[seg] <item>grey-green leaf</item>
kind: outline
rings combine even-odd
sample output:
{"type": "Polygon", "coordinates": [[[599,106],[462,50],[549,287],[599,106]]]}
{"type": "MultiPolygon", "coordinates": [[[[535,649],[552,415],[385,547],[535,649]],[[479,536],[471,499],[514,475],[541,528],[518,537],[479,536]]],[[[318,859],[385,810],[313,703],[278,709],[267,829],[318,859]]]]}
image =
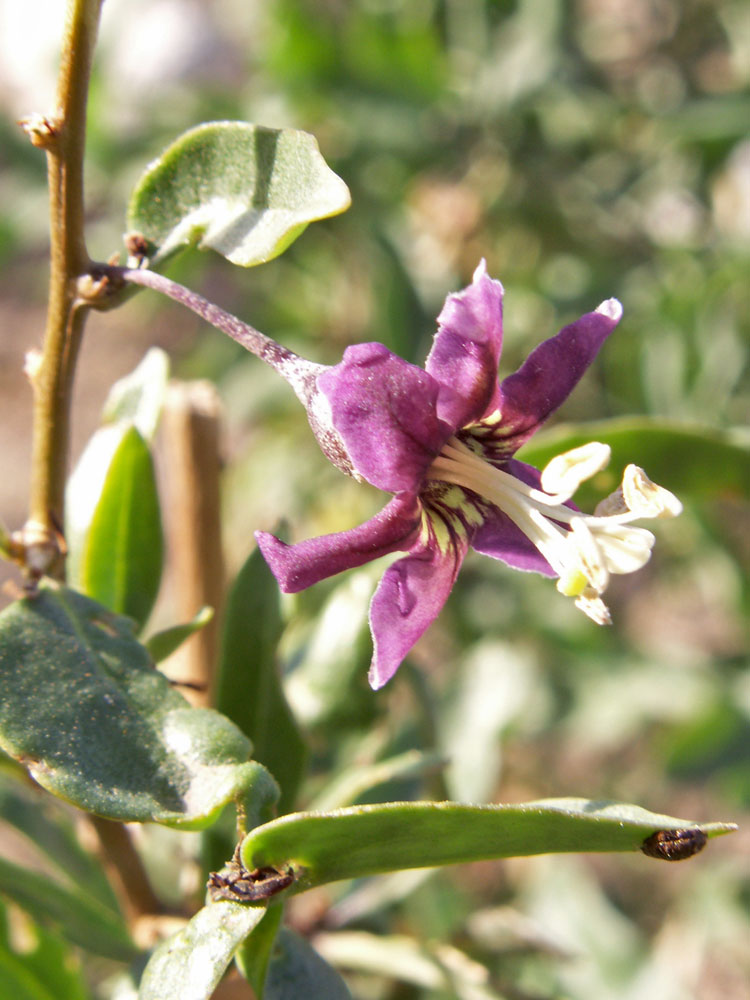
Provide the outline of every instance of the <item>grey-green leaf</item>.
{"type": "Polygon", "coordinates": [[[278,781],[281,789],[280,809],[287,812],[292,808],[297,789],[304,772],[307,753],[305,745],[285,697],[275,651],[283,629],[278,586],[257,547],[247,559],[230,591],[224,616],[221,649],[216,681],[216,707],[227,715],[252,740],[256,758],[267,767],[278,781]]]}
{"type": "Polygon", "coordinates": [[[731,824],[705,824],[654,814],[637,806],[576,799],[557,799],[519,805],[472,806],[451,802],[411,802],[356,806],[328,812],[288,814],[251,831],[242,843],[243,864],[250,869],[266,866],[292,867],[298,879],[288,892],[300,891],[331,881],[417,867],[439,866],[494,858],[563,852],[637,851],[656,830],[698,828],[709,837],[735,829],[731,824]]]}
{"type": "Polygon", "coordinates": [[[6,608],[0,615],[0,746],[24,764],[43,787],[84,809],[109,818],[130,821],[153,821],[197,829],[211,823],[227,801],[250,797],[246,808],[252,809],[253,788],[266,795],[269,776],[260,764],[248,760],[252,745],[228,719],[213,710],[191,708],[155,667],[145,648],[136,641],[131,620],[114,614],[99,604],[67,588],[51,586],[6,608]]]}
{"type": "Polygon", "coordinates": [[[190,245],[213,249],[237,265],[250,266],[269,260],[281,253],[311,222],[342,212],[351,204],[347,186],[326,164],[312,135],[292,129],[273,129],[242,122],[205,123],[183,134],[150,165],[135,188],[129,205],[128,226],[146,239],[152,264],[159,262],[181,247],[190,245]]]}
{"type": "Polygon", "coordinates": [[[267,972],[276,943],[283,911],[283,905],[269,905],[261,922],[255,926],[252,933],[247,937],[236,952],[235,959],[239,969],[252,988],[254,994],[259,1000],[263,1000],[267,972]]]}
{"type": "Polygon", "coordinates": [[[65,537],[68,546],[67,569],[68,583],[83,590],[81,578],[83,554],[89,529],[106,482],[112,460],[129,428],[135,427],[145,442],[151,442],[156,431],[166,391],[169,373],[168,356],[159,349],[151,348],[135,369],[112,386],[104,406],[102,417],[102,425],[90,439],[67,484],[65,537]]]}
{"type": "Polygon", "coordinates": [[[291,931],[282,928],[277,938],[277,945],[268,970],[262,1000],[298,1000],[301,996],[307,1000],[350,1000],[351,993],[339,973],[303,939],[291,931]]]}
{"type": "Polygon", "coordinates": [[[237,948],[263,917],[266,911],[264,907],[254,907],[228,901],[221,901],[204,906],[183,929],[160,945],[153,954],[144,972],[140,985],[139,1000],[207,1000],[222,977],[237,948]]]}
{"type": "Polygon", "coordinates": [[[124,433],[111,461],[89,529],[79,569],[81,584],[87,594],[115,612],[129,616],[142,626],[150,612],[158,592],[162,569],[163,543],[159,504],[154,467],[149,447],[135,426],[130,426],[124,433]]]}
{"type": "Polygon", "coordinates": [[[170,627],[154,634],[145,641],[145,645],[153,660],[158,663],[170,656],[182,643],[204,627],[212,620],[214,613],[212,607],[204,606],[196,614],[190,622],[170,627]]]}
{"type": "Polygon", "coordinates": [[[105,425],[123,421],[134,425],[146,441],[151,441],[156,431],[165,398],[169,374],[169,359],[166,353],[158,348],[150,348],[134,370],[114,383],[106,399],[102,415],[102,421],[105,425]]]}

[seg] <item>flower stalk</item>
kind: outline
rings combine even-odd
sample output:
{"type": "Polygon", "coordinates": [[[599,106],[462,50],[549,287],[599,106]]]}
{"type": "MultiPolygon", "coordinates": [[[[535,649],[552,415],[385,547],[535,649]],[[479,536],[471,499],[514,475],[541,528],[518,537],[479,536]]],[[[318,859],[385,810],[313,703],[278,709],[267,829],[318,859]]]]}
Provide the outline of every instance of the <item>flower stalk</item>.
{"type": "Polygon", "coordinates": [[[342,441],[332,425],[328,405],[318,386],[318,377],[328,370],[329,366],[308,361],[194,291],[156,272],[143,268],[127,268],[110,265],[97,265],[79,285],[80,298],[94,307],[106,306],[107,296],[115,293],[127,285],[135,285],[159,292],[184,306],[232,339],[272,368],[289,384],[307,411],[309,423],[324,454],[341,471],[357,479],[361,479],[347,453],[342,441]]]}

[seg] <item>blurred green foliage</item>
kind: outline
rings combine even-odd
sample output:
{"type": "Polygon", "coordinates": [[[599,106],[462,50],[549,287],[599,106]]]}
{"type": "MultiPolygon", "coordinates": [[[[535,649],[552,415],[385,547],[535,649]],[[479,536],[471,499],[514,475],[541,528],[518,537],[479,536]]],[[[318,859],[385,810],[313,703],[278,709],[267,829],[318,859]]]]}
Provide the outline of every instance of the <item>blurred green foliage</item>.
{"type": "MultiPolygon", "coordinates": [[[[353,194],[347,215],[312,226],[281,258],[247,273],[210,256],[179,259],[170,272],[310,358],[334,363],[347,343],[374,339],[421,363],[445,294],[466,284],[480,256],[506,287],[506,343],[501,372],[511,372],[534,344],[610,295],[623,301],[625,318],[561,416],[574,424],[636,414],[729,432],[746,447],[750,409],[750,16],[743,0],[516,0],[222,0],[211,5],[175,4],[196,35],[191,44],[164,33],[163,56],[123,62],[124,42],[154,29],[154,11],[107,0],[91,108],[89,182],[90,252],[104,259],[119,245],[128,191],[148,160],[180,132],[206,118],[233,118],[309,130],[353,194]],[[182,59],[166,59],[170,43],[183,45],[182,59]]],[[[566,794],[618,798],[677,815],[742,821],[750,810],[750,507],[746,493],[721,491],[697,468],[686,479],[698,483],[681,519],[658,528],[656,554],[646,570],[611,587],[614,628],[596,629],[540,578],[518,574],[479,557],[469,560],[444,613],[391,685],[375,696],[367,688],[366,603],[377,576],[370,568],[283,601],[286,625],[279,649],[290,704],[307,731],[312,767],[299,802],[306,805],[355,763],[362,767],[414,749],[451,758],[446,768],[402,774],[370,793],[369,800],[435,796],[511,801],[566,794]]],[[[748,1000],[750,973],[746,944],[750,896],[746,835],[722,840],[684,868],[638,858],[544,858],[342,886],[288,914],[299,930],[327,929],[319,951],[350,970],[354,996],[402,1000],[466,996],[469,960],[486,968],[488,995],[518,998],[748,1000]],[[412,954],[398,986],[382,971],[402,969],[399,934],[447,942],[455,951],[430,959],[452,975],[419,980],[412,954]],[[330,942],[341,927],[377,935],[392,950],[371,955],[365,940],[330,942]]],[[[225,494],[227,560],[235,573],[252,548],[252,531],[288,519],[294,539],[351,526],[376,510],[381,498],[330,469],[312,439],[300,407],[276,377],[214,331],[197,331],[192,319],[141,294],[119,316],[137,327],[169,328],[179,374],[215,378],[226,405],[229,434],[225,494]]],[[[0,144],[6,194],[0,214],[0,255],[16,267],[40,252],[43,172],[22,142],[0,144]]]]}

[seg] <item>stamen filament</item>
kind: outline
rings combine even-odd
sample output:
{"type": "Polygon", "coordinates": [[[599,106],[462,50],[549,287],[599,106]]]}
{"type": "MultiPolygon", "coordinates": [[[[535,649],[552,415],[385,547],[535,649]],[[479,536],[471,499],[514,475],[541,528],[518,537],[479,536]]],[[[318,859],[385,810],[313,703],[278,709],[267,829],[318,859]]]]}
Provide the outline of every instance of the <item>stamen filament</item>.
{"type": "Polygon", "coordinates": [[[568,523],[578,513],[562,506],[562,501],[569,498],[551,496],[523,482],[516,477],[489,464],[453,436],[447,443],[428,471],[426,478],[450,483],[467,488],[497,506],[525,533],[559,575],[568,575],[571,569],[569,555],[565,548],[566,531],[549,518],[568,523]]]}
{"type": "Polygon", "coordinates": [[[680,509],[679,502],[673,495],[652,483],[641,469],[631,465],[626,469],[622,486],[598,506],[594,515],[586,515],[566,505],[576,487],[604,467],[609,456],[609,446],[594,442],[558,456],[549,463],[542,475],[542,482],[562,487],[566,491],[553,494],[529,485],[510,473],[491,464],[453,435],[446,443],[427,471],[426,480],[452,484],[469,490],[507,516],[528,538],[558,576],[558,591],[574,598],[577,606],[598,624],[607,624],[610,620],[608,609],[599,597],[608,587],[610,574],[630,573],[642,567],[650,557],[654,536],[646,529],[629,526],[629,522],[645,516],[674,516],[680,509]]]}
{"type": "MultiPolygon", "coordinates": [[[[525,483],[516,477],[490,464],[453,436],[447,443],[428,471],[427,478],[440,479],[444,477],[433,473],[443,470],[448,472],[454,469],[461,472],[467,478],[473,474],[485,489],[497,489],[502,484],[501,492],[508,488],[515,494],[522,494],[540,508],[545,508],[561,506],[570,498],[568,494],[549,494],[525,483]]],[[[566,509],[567,513],[555,519],[567,522],[577,512],[566,509]]],[[[478,492],[483,492],[465,482],[464,484],[478,492]]]]}

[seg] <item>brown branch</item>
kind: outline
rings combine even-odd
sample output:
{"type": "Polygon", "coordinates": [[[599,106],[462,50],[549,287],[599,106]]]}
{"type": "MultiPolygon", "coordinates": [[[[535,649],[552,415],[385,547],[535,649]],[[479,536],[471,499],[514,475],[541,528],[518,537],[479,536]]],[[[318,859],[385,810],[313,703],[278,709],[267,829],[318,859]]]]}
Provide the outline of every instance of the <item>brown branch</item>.
{"type": "Polygon", "coordinates": [[[97,835],[99,851],[107,876],[123,908],[127,922],[131,926],[142,916],[164,913],[164,908],[155,894],[148,879],[142,862],[133,844],[128,831],[122,823],[91,815],[89,819],[97,835]]]}
{"type": "Polygon", "coordinates": [[[20,537],[24,561],[32,580],[46,571],[64,575],[58,541],[64,514],[64,493],[67,468],[71,390],[75,364],[87,310],[76,303],[76,279],[88,270],[90,263],[85,244],[84,223],[83,166],[88,86],[102,0],[70,0],[63,43],[55,113],[43,119],[44,130],[37,119],[24,123],[32,142],[47,149],[50,214],[50,278],[47,323],[41,355],[29,373],[34,393],[32,471],[28,522],[20,537]]]}

